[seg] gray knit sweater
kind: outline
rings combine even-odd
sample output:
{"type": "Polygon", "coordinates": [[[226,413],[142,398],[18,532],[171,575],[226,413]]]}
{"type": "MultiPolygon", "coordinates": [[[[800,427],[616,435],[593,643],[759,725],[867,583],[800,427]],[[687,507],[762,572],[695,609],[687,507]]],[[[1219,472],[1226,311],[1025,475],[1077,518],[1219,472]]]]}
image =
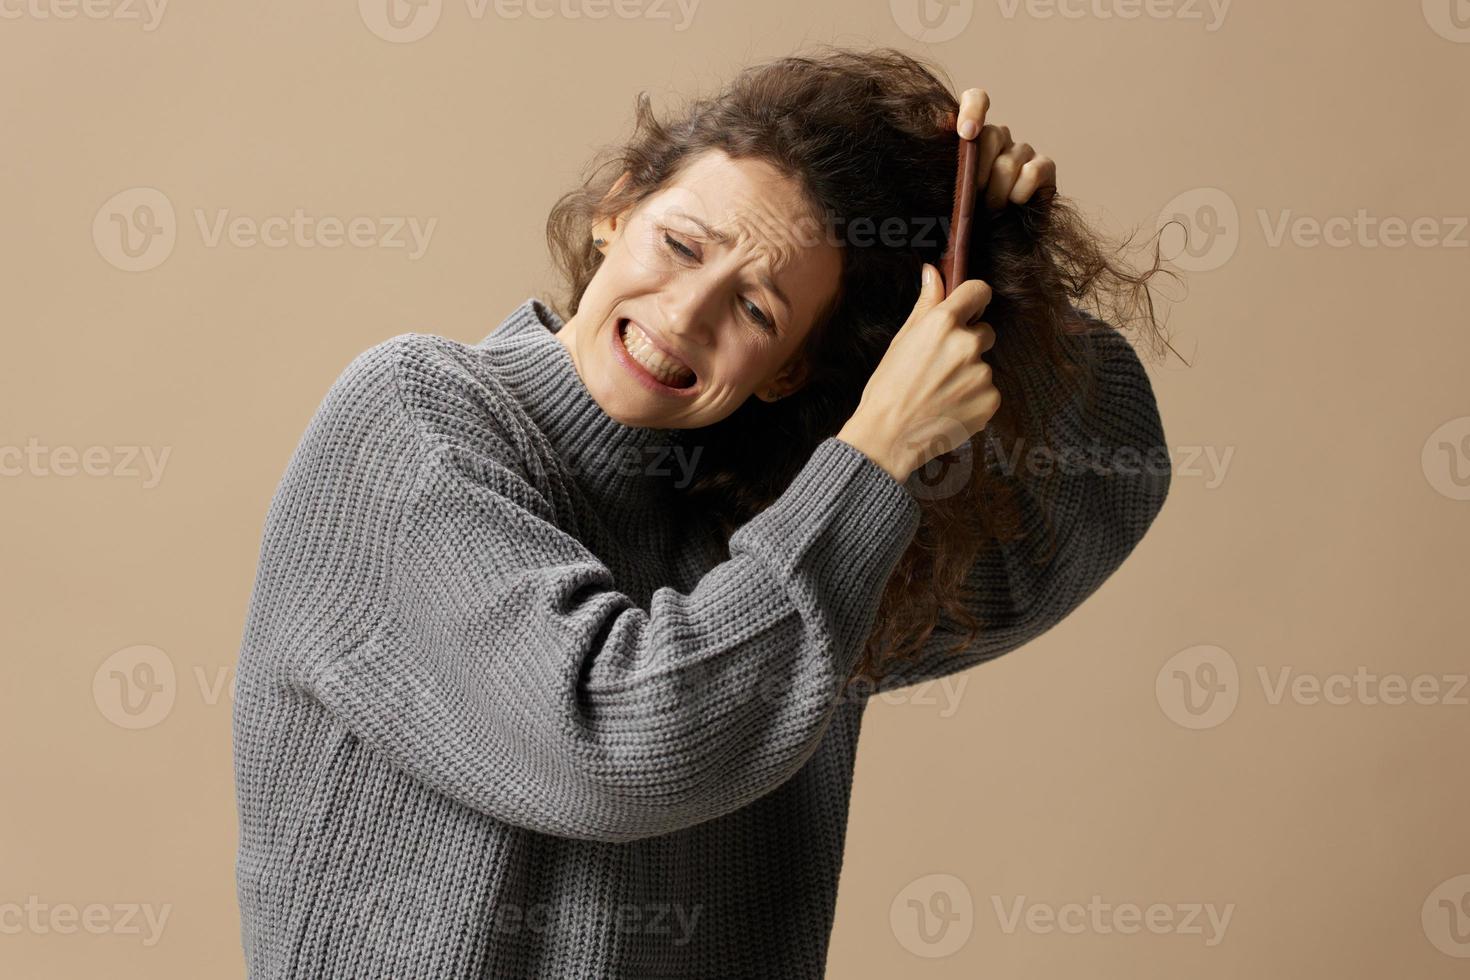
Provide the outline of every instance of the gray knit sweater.
{"type": "MultiPolygon", "coordinates": [[[[244,950],[251,978],[821,978],[834,910],[864,697],[840,692],[868,632],[886,580],[917,528],[921,511],[912,491],[844,441],[823,440],[782,496],[731,536],[726,557],[714,531],[668,507],[693,455],[691,432],[625,427],[599,409],[554,333],[562,322],[539,300],[528,299],[478,345],[410,332],[375,345],[352,360],[324,396],[270,502],[239,660],[233,723],[240,840],[236,868],[244,950]]],[[[1012,650],[1047,630],[1098,588],[1146,532],[1170,485],[1161,426],[1148,379],[1127,341],[1109,327],[1096,331],[1104,387],[1092,411],[1059,410],[1060,439],[1075,447],[1133,448],[1161,466],[1072,472],[1050,498],[1022,497],[1033,528],[1046,509],[1057,532],[1054,558],[1032,562],[1039,535],[991,552],[972,571],[970,595],[989,628],[961,657],[928,656],[902,674],[902,685],[946,675],[1012,650]]],[[[1026,397],[1046,398],[1044,379],[1026,397]]]]}

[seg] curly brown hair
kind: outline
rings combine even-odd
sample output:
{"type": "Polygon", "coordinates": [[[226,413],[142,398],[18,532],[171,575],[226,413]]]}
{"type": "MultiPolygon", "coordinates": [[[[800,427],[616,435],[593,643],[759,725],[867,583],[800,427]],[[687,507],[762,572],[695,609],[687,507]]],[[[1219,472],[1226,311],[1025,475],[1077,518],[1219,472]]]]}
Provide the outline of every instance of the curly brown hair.
{"type": "MultiPolygon", "coordinates": [[[[700,431],[702,462],[682,501],[713,518],[725,537],[779,496],[822,440],[836,434],[856,408],[867,381],[918,299],[921,263],[940,264],[952,205],[957,146],[953,125],[959,103],[942,69],[896,49],[855,50],[823,45],[811,54],[785,57],[746,68],[718,94],[689,102],[666,122],[654,115],[645,92],[637,95],[634,132],[626,142],[603,148],[588,166],[582,185],[558,199],[547,221],[547,240],[565,291],[553,305],[564,318],[574,313],[603,256],[591,242],[590,227],[655,193],[696,156],[708,150],[765,161],[794,180],[825,227],[880,229],[898,217],[905,234],[843,239],[840,289],[803,343],[808,372],[802,389],[775,403],[751,398],[731,415],[700,431]]],[[[889,580],[871,634],[851,679],[874,682],[921,650],[944,613],[962,628],[953,652],[964,650],[983,627],[963,602],[961,584],[984,547],[1019,536],[1012,475],[973,465],[990,437],[1007,453],[1022,436],[1046,435],[1046,419],[1016,396],[1018,367],[1043,367],[1068,395],[1088,392],[1092,368],[1063,337],[1086,330],[1090,317],[1141,331],[1157,346],[1164,342],[1147,282],[1162,267],[1156,245],[1151,268],[1134,273],[1119,257],[1129,242],[1113,245],[1089,228],[1074,206],[1047,187],[1024,204],[977,210],[970,243],[970,277],[986,280],[994,293],[982,319],[994,327],[997,342],[986,356],[1003,401],[987,428],[916,473],[913,482],[961,466],[967,479],[943,493],[919,493],[922,520],[889,580]]]]}

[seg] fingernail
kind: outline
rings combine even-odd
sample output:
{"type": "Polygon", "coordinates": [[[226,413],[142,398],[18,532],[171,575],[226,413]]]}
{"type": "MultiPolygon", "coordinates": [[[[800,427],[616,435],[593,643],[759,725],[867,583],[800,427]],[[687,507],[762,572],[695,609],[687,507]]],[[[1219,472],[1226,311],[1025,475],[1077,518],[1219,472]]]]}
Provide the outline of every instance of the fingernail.
{"type": "Polygon", "coordinates": [[[968,119],[960,126],[960,135],[966,139],[974,139],[978,128],[976,122],[972,119],[968,119]]]}

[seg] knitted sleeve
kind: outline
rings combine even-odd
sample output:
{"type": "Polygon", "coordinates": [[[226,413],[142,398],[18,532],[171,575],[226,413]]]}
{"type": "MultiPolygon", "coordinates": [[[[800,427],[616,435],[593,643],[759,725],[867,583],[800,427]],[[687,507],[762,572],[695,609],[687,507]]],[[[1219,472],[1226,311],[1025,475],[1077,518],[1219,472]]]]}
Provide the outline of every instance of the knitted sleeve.
{"type": "Polygon", "coordinates": [[[1015,477],[1024,536],[983,550],[967,577],[966,606],[981,622],[981,633],[958,653],[951,652],[961,632],[951,618],[944,616],[915,660],[901,665],[865,693],[881,693],[955,673],[1015,650],[1057,624],[1100,588],[1140,542],[1164,504],[1171,484],[1170,457],[1153,389],[1134,348],[1116,328],[1090,317],[1092,328],[1073,341],[1093,360],[1096,383],[1088,398],[1076,393],[1063,400],[1063,389],[1037,367],[1016,374],[1025,398],[1049,421],[1046,444],[1035,433],[1023,439],[1017,450],[1003,456],[997,441],[986,440],[986,466],[1015,477]],[[1048,467],[1057,471],[1046,481],[1048,467]]]}
{"type": "MultiPolygon", "coordinates": [[[[606,565],[551,519],[551,509],[516,464],[452,439],[428,445],[404,484],[379,616],[358,643],[298,671],[304,685],[345,727],[413,777],[473,809],[522,828],[565,837],[615,842],[668,833],[738,809],[782,784],[811,756],[825,731],[875,613],[885,582],[919,525],[919,506],[909,491],[856,448],[831,437],[820,444],[784,494],[730,537],[728,560],[712,568],[690,591],[660,587],[645,610],[620,591],[606,565]]],[[[395,489],[339,477],[335,484],[309,488],[325,495],[354,495],[359,506],[395,489]]],[[[378,474],[397,470],[376,461],[378,474]]]]}

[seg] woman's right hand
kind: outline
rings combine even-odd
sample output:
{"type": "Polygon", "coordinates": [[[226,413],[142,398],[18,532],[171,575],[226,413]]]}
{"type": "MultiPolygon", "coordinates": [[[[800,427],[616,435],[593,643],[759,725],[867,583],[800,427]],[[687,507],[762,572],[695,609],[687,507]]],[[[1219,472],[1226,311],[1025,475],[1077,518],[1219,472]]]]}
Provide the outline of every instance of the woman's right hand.
{"type": "Polygon", "coordinates": [[[993,383],[991,368],[980,357],[996,343],[993,327],[977,320],[991,300],[992,290],[983,280],[965,280],[946,298],[939,270],[925,263],[921,292],[911,315],[897,333],[864,390],[858,407],[836,437],[860,450],[900,482],[941,453],[951,451],[986,426],[1000,406],[1000,395],[993,383]]]}

